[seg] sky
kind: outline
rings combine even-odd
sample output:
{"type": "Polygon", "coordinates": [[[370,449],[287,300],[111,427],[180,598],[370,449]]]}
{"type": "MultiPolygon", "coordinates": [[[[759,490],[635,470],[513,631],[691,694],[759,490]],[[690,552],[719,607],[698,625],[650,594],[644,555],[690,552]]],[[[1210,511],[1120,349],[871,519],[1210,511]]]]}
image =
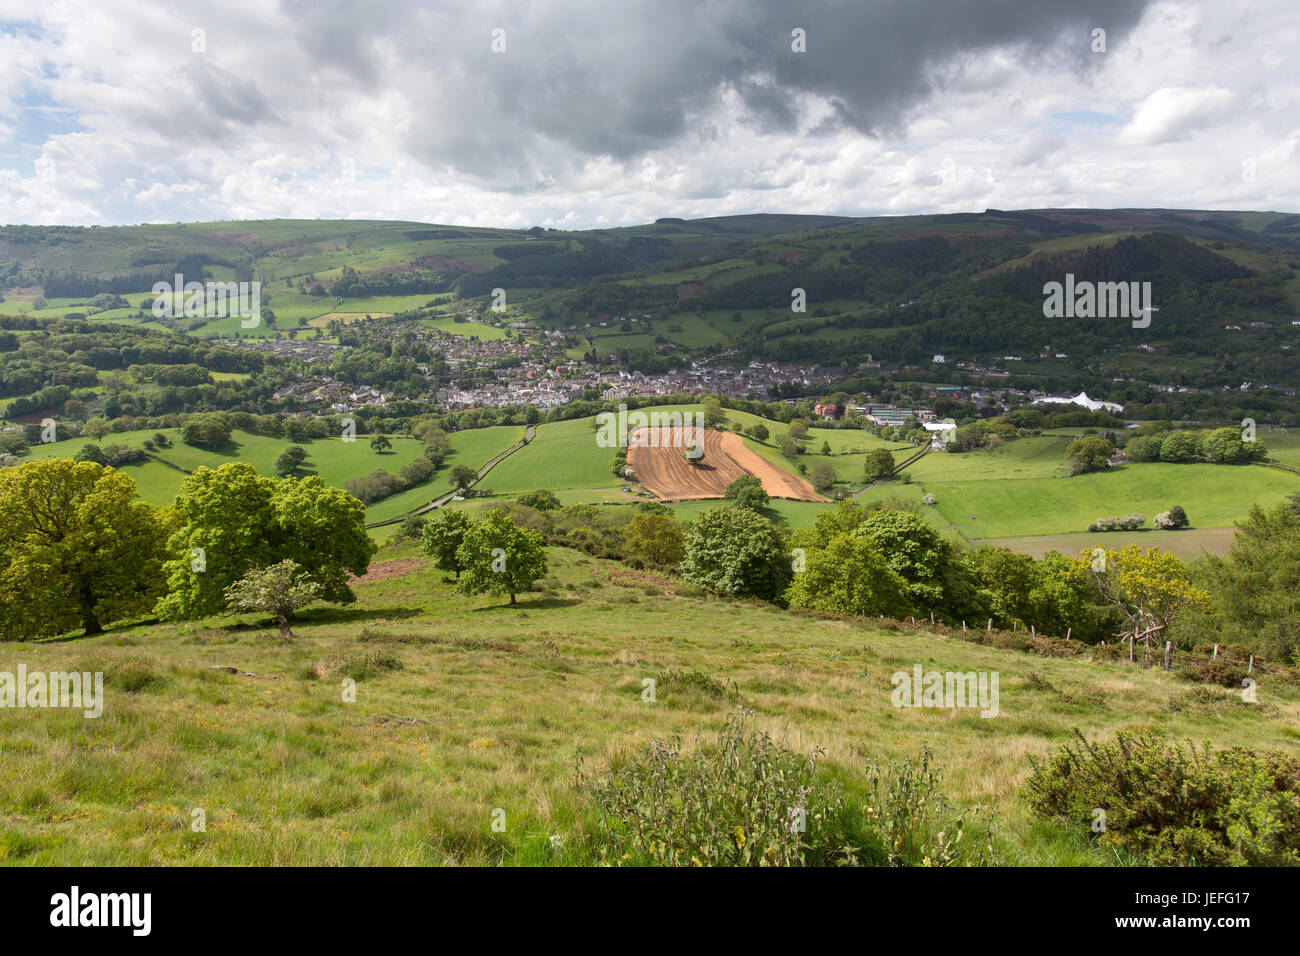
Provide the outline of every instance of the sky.
{"type": "Polygon", "coordinates": [[[0,0],[0,223],[95,225],[268,218],[394,219],[473,226],[585,228],[754,212],[868,216],[1055,207],[1156,207],[1300,211],[1300,4],[1295,0],[623,0],[474,0],[442,3],[318,0],[129,0],[0,0]]]}

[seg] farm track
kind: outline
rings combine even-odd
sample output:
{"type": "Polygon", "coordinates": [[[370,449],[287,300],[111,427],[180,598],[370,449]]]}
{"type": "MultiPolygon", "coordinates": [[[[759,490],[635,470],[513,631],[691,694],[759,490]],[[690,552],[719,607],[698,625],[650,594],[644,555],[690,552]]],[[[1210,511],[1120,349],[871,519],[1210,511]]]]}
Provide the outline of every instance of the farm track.
{"type": "Polygon", "coordinates": [[[691,464],[684,459],[685,437],[681,428],[636,429],[629,438],[628,461],[636,481],[665,501],[724,498],[727,484],[745,474],[758,477],[770,497],[825,503],[828,499],[816,494],[809,483],[776,467],[745,446],[739,435],[707,429],[703,434],[704,458],[700,464],[691,464]]]}

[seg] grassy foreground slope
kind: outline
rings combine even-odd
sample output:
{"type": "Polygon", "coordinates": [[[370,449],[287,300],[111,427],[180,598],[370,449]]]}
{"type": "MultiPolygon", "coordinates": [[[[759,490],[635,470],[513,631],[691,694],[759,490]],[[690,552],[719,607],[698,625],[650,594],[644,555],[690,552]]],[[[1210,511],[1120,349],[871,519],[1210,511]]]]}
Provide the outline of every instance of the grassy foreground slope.
{"type": "Polygon", "coordinates": [[[382,551],[354,606],[305,611],[289,643],[253,615],[182,625],[141,625],[86,639],[0,645],[0,668],[103,670],[107,682],[104,714],[90,721],[71,711],[0,709],[0,742],[22,771],[0,775],[0,857],[8,864],[397,864],[589,862],[585,841],[595,818],[572,780],[575,759],[596,773],[653,738],[681,733],[688,744],[713,737],[737,703],[753,709],[755,723],[804,753],[817,746],[852,785],[864,753],[887,763],[933,750],[949,796],[961,804],[997,807],[996,847],[1007,863],[1091,865],[1116,862],[1089,848],[1087,820],[1072,828],[1032,819],[1018,793],[1032,754],[1045,754],[1065,741],[1073,724],[1102,739],[1124,730],[1288,750],[1299,743],[1300,692],[1262,682],[1257,706],[1216,687],[1194,692],[1173,676],[1120,664],[1047,659],[930,634],[800,617],[773,608],[670,593],[676,587],[564,549],[551,549],[548,589],[507,607],[497,598],[462,598],[409,548],[382,551]],[[894,709],[889,675],[919,663],[927,669],[1000,672],[1000,715],[986,720],[971,710],[894,709]],[[696,671],[735,689],[733,697],[716,698],[663,679],[669,671],[696,671]],[[642,702],[642,680],[659,679],[657,702],[642,702]],[[355,703],[341,699],[346,677],[357,680],[355,703]],[[195,809],[205,812],[206,832],[192,830],[195,809]],[[497,809],[504,811],[504,831],[491,829],[497,809]]]}

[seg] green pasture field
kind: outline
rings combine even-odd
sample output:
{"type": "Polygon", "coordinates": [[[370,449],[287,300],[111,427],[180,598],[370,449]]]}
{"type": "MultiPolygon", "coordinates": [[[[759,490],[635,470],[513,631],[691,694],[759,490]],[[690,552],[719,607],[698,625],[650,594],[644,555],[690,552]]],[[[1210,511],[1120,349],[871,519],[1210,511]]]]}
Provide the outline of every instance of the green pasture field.
{"type": "Polygon", "coordinates": [[[497,494],[513,495],[544,488],[551,490],[617,489],[627,482],[612,475],[609,464],[618,449],[600,447],[597,443],[597,432],[592,426],[593,418],[586,418],[537,425],[534,441],[502,462],[482,481],[483,486],[497,494]]]}
{"type": "Polygon", "coordinates": [[[1259,465],[1243,466],[1153,463],[1124,465],[1102,472],[1063,478],[1030,478],[1010,480],[926,480],[924,490],[936,494],[938,510],[969,539],[1084,532],[1094,519],[1136,512],[1146,514],[1149,526],[1155,515],[1178,503],[1186,510],[1194,529],[1227,528],[1246,515],[1253,504],[1269,505],[1300,489],[1300,476],[1259,465]]]}

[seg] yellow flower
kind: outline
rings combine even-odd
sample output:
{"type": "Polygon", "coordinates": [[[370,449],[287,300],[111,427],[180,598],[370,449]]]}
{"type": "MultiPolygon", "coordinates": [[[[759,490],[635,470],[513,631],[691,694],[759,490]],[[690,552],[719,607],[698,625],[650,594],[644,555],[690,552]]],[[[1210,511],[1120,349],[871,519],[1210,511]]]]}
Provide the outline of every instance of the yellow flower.
{"type": "Polygon", "coordinates": [[[746,837],[742,827],[737,826],[734,828],[735,840],[737,849],[743,849],[746,841],[746,837]]]}

